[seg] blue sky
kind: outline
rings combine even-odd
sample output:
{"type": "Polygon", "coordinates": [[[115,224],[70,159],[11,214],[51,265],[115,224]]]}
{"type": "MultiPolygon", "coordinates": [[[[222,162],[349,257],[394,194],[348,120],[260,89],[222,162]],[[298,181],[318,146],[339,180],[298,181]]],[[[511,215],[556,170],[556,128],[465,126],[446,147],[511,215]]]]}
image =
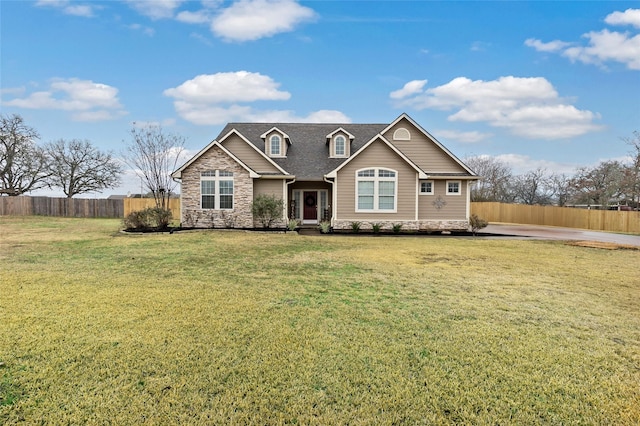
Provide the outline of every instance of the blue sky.
{"type": "MultiPolygon", "coordinates": [[[[570,174],[579,166],[591,166],[608,159],[624,159],[630,148],[620,140],[640,128],[640,3],[620,1],[509,2],[389,1],[321,1],[299,2],[290,0],[190,1],[173,0],[81,1],[62,0],[10,1],[0,1],[1,39],[0,73],[2,114],[21,114],[27,123],[39,131],[42,142],[71,138],[87,139],[103,150],[122,151],[133,123],[160,123],[165,131],[185,136],[188,152],[195,153],[213,139],[228,121],[297,121],[389,123],[405,111],[459,157],[489,154],[509,163],[517,174],[540,167],[570,174]]],[[[105,194],[139,190],[139,181],[128,174],[121,186],[105,194]]]]}

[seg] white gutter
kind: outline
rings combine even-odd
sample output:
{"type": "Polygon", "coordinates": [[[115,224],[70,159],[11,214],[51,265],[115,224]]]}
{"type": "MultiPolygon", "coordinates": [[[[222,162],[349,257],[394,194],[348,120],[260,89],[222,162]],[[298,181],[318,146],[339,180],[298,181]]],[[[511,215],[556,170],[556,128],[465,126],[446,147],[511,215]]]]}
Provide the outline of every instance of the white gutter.
{"type": "Polygon", "coordinates": [[[337,201],[337,195],[335,189],[335,181],[329,180],[328,179],[325,174],[325,176],[323,176],[323,180],[331,185],[332,191],[331,189],[332,195],[332,205],[330,206],[331,212],[331,217],[330,221],[332,227],[334,224],[337,201]]]}

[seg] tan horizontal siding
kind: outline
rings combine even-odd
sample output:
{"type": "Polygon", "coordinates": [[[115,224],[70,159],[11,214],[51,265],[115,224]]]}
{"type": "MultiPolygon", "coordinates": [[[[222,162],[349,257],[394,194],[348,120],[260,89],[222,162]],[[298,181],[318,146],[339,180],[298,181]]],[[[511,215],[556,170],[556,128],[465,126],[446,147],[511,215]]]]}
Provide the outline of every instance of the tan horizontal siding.
{"type": "Polygon", "coordinates": [[[342,219],[369,220],[373,221],[380,219],[415,220],[415,214],[417,190],[416,184],[417,172],[390,148],[380,141],[376,141],[339,171],[336,182],[338,198],[337,203],[337,218],[342,219]],[[398,179],[397,192],[397,213],[356,212],[356,171],[364,168],[386,168],[396,170],[398,179]]]}
{"type": "Polygon", "coordinates": [[[468,186],[466,181],[461,181],[461,195],[446,195],[446,180],[434,180],[434,195],[418,195],[419,211],[419,220],[467,220],[467,207],[466,203],[467,199],[468,186]],[[440,197],[446,203],[439,209],[435,207],[434,203],[440,197]]]}
{"type": "Polygon", "coordinates": [[[283,180],[277,179],[254,179],[254,198],[258,195],[263,194],[270,195],[274,195],[283,199],[285,199],[283,187],[283,180]]]}
{"type": "Polygon", "coordinates": [[[467,172],[464,168],[434,142],[417,129],[406,119],[402,119],[394,126],[382,135],[392,143],[409,158],[424,171],[428,173],[454,173],[467,172]],[[410,132],[411,140],[407,141],[393,141],[393,134],[400,126],[406,129],[410,132]]]}
{"type": "Polygon", "coordinates": [[[235,134],[232,134],[221,144],[250,168],[258,173],[281,173],[275,166],[262,156],[245,141],[235,134]]]}

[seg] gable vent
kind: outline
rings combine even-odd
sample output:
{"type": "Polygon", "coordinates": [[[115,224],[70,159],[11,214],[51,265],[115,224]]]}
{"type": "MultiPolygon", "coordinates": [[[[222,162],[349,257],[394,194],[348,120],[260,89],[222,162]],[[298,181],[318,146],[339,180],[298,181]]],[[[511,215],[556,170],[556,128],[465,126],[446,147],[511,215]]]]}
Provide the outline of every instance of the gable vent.
{"type": "Polygon", "coordinates": [[[399,128],[393,132],[393,140],[410,140],[410,132],[405,128],[399,128]]]}

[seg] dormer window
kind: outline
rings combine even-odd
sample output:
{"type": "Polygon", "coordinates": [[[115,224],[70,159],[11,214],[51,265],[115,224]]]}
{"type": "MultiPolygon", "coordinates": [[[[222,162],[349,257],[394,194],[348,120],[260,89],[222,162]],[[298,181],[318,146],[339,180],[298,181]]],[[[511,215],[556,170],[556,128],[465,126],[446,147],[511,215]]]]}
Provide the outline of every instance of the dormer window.
{"type": "Polygon", "coordinates": [[[343,128],[341,127],[326,135],[326,142],[329,147],[329,158],[344,158],[349,157],[351,151],[350,146],[354,138],[354,136],[343,128]]]}
{"type": "Polygon", "coordinates": [[[346,153],[346,140],[344,136],[340,135],[339,135],[335,137],[334,142],[334,153],[336,157],[344,157],[346,153]]]}
{"type": "Polygon", "coordinates": [[[280,136],[278,135],[272,135],[269,139],[269,152],[270,156],[281,156],[281,144],[282,140],[280,136]]]}

